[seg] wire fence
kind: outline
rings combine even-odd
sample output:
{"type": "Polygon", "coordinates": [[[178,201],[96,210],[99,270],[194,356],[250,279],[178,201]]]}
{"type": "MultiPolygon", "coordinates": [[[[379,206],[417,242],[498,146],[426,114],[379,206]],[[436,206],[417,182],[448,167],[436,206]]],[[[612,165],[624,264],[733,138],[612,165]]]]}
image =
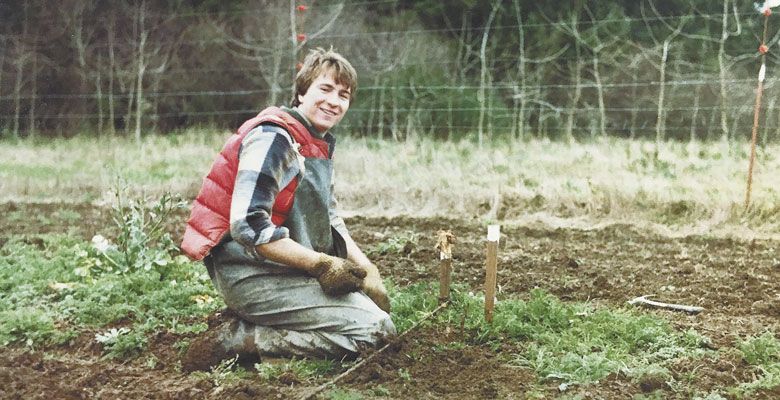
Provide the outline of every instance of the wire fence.
{"type": "MultiPolygon", "coordinates": [[[[630,132],[630,136],[649,136],[683,138],[724,136],[735,137],[749,123],[756,50],[725,43],[743,29],[743,42],[756,12],[742,7],[726,13],[694,11],[673,14],[549,20],[473,26],[423,27],[409,23],[398,29],[386,26],[373,30],[343,17],[377,8],[389,12],[406,4],[395,0],[357,0],[340,3],[310,5],[309,11],[323,18],[340,15],[341,25],[296,40],[292,31],[270,40],[262,35],[229,36],[229,31],[214,36],[214,21],[260,21],[266,9],[246,8],[211,11],[132,14],[121,38],[106,39],[105,18],[83,14],[81,23],[95,25],[91,35],[73,37],[66,43],[72,53],[66,65],[54,56],[64,43],[47,40],[37,31],[0,34],[4,47],[0,51],[0,136],[30,136],[39,130],[97,129],[149,131],[205,123],[234,126],[269,103],[284,103],[292,93],[289,83],[297,56],[307,48],[335,42],[347,44],[347,55],[366,78],[341,128],[360,134],[399,138],[422,132],[438,136],[471,135],[475,132],[513,136],[557,132],[570,136],[589,136],[630,132]],[[508,51],[501,39],[509,35],[539,33],[569,38],[550,46],[524,45],[523,51],[508,51]],[[192,19],[191,23],[202,23],[208,34],[173,37],[162,22],[192,19]],[[687,23],[707,26],[708,36],[655,37],[660,31],[687,23]],[[714,50],[720,45],[719,55],[705,63],[685,54],[693,43],[714,50]],[[200,52],[219,62],[186,62],[190,52],[200,52]],[[610,37],[621,26],[629,37],[610,37]],[[60,76],[78,84],[59,84],[60,76]],[[228,85],[220,76],[231,76],[228,85]],[[147,55],[142,46],[152,46],[147,55]]],[[[768,101],[761,108],[764,131],[775,132],[780,124],[779,81],[770,75],[765,86],[768,101]]],[[[770,71],[779,61],[770,51],[770,71]]],[[[306,17],[294,14],[302,28],[306,17]]],[[[60,16],[49,14],[53,24],[60,16]]],[[[769,42],[776,45],[779,34],[769,42]]]]}

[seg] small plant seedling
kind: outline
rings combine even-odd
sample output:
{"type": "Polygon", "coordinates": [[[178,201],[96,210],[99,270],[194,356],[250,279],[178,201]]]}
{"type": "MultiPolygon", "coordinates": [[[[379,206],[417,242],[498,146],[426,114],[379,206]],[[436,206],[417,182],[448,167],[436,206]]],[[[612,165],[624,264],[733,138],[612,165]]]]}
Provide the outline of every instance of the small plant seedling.
{"type": "Polygon", "coordinates": [[[397,372],[398,372],[398,376],[403,380],[408,382],[412,379],[411,375],[408,370],[407,370],[403,368],[399,368],[397,372]]]}
{"type": "Polygon", "coordinates": [[[286,362],[278,364],[264,363],[258,363],[253,366],[260,377],[267,381],[277,380],[281,376],[285,374],[292,374],[297,380],[309,381],[313,380],[320,376],[328,373],[335,368],[335,363],[330,360],[319,360],[293,359],[286,362]]]}
{"type": "Polygon", "coordinates": [[[368,256],[391,254],[401,254],[408,255],[418,246],[419,234],[414,232],[406,232],[400,234],[394,235],[383,241],[367,249],[368,256]]]}
{"type": "Polygon", "coordinates": [[[337,389],[329,391],[325,394],[326,399],[331,400],[362,400],[364,397],[358,392],[349,390],[337,389]]]}

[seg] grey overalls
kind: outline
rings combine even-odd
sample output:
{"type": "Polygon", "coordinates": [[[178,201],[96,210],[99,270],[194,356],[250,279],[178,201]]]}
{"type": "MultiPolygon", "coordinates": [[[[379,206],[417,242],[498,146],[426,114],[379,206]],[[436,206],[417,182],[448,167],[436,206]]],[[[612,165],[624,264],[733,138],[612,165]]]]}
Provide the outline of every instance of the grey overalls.
{"type": "MultiPolygon", "coordinates": [[[[375,346],[384,336],[395,333],[395,328],[388,314],[380,309],[362,291],[336,297],[325,295],[316,279],[301,271],[266,260],[258,260],[246,252],[243,246],[231,239],[214,248],[205,260],[215,285],[229,307],[243,319],[224,342],[229,347],[239,347],[252,341],[260,356],[299,357],[319,357],[338,358],[353,355],[364,345],[375,346]]],[[[346,258],[346,248],[342,237],[349,234],[340,219],[336,218],[332,196],[332,159],[305,158],[305,174],[300,179],[295,194],[294,204],[284,225],[289,229],[291,239],[313,250],[346,258]]]]}

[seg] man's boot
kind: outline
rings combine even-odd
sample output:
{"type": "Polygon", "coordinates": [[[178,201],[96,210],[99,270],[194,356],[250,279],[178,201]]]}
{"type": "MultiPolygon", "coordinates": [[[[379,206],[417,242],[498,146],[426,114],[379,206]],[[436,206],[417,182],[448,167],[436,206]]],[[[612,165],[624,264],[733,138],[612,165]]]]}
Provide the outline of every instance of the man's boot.
{"type": "Polygon", "coordinates": [[[238,364],[249,365],[259,361],[254,344],[254,336],[248,323],[235,316],[227,316],[224,320],[209,329],[199,337],[192,341],[181,361],[182,371],[186,373],[197,371],[207,371],[221,362],[239,356],[238,364]]]}

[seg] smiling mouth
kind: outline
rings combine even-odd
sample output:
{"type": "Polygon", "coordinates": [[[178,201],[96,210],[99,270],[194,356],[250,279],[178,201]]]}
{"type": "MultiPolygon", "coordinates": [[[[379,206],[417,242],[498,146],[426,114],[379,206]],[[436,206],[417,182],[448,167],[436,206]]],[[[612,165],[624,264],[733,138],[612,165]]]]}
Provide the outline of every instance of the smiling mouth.
{"type": "Polygon", "coordinates": [[[320,109],[321,111],[327,115],[332,116],[334,117],[338,115],[335,111],[325,109],[321,108],[320,109]]]}

